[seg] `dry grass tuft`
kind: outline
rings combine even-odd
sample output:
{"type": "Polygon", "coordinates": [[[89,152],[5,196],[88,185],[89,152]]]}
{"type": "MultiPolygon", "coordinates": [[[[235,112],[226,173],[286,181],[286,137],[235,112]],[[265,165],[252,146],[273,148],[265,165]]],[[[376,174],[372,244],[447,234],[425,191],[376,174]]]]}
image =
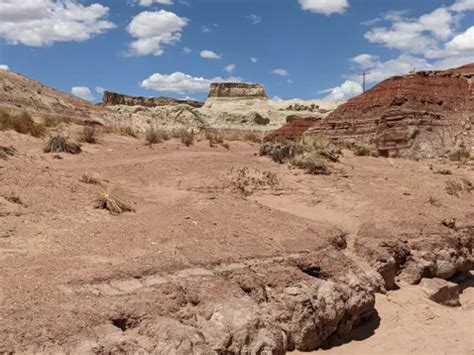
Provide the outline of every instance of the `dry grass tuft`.
{"type": "Polygon", "coordinates": [[[103,184],[103,180],[100,176],[100,175],[96,173],[92,173],[86,172],[87,173],[83,173],[80,178],[79,181],[84,183],[96,185],[101,185],[103,184]]]}
{"type": "Polygon", "coordinates": [[[432,196],[430,196],[429,199],[429,203],[433,206],[438,208],[441,207],[442,204],[441,203],[439,200],[432,196]]]}
{"type": "Polygon", "coordinates": [[[13,156],[16,152],[16,149],[12,146],[6,147],[8,146],[0,146],[0,159],[5,160],[7,160],[9,156],[13,156]]]}
{"type": "Polygon", "coordinates": [[[122,126],[118,128],[118,133],[123,136],[127,136],[135,138],[139,137],[138,136],[138,134],[132,127],[128,126],[122,126]]]}
{"type": "Polygon", "coordinates": [[[73,141],[68,137],[64,136],[61,133],[51,137],[48,142],[44,149],[44,153],[55,153],[64,152],[72,154],[77,154],[81,153],[82,149],[80,144],[73,141]]]}
{"type": "Polygon", "coordinates": [[[232,168],[230,174],[230,182],[232,189],[241,193],[246,196],[248,196],[259,190],[269,189],[276,191],[279,185],[279,181],[277,175],[274,173],[267,171],[260,172],[257,168],[251,171],[248,167],[243,167],[241,168],[232,168]]]}
{"type": "Polygon", "coordinates": [[[25,112],[17,114],[13,114],[7,111],[1,110],[0,113],[0,131],[13,130],[19,133],[24,134],[28,134],[34,137],[42,137],[46,134],[47,130],[43,124],[39,124],[35,122],[29,114],[25,112]]]}
{"type": "Polygon", "coordinates": [[[134,209],[126,202],[122,199],[119,189],[116,187],[106,187],[99,193],[97,197],[95,202],[96,208],[109,210],[108,211],[114,215],[129,211],[134,211],[134,209]]]}
{"type": "Polygon", "coordinates": [[[85,125],[83,128],[82,133],[80,139],[82,141],[91,144],[96,144],[98,141],[98,131],[96,127],[91,125],[85,125]]]}
{"type": "Polygon", "coordinates": [[[194,144],[194,134],[186,129],[182,128],[184,129],[181,129],[173,130],[172,134],[174,138],[179,138],[181,142],[182,143],[188,147],[194,144]]]}
{"type": "Polygon", "coordinates": [[[151,127],[149,128],[148,128],[145,134],[145,138],[146,144],[151,146],[154,144],[162,143],[162,142],[170,139],[170,135],[167,130],[162,129],[158,129],[151,127]]]}
{"type": "Polygon", "coordinates": [[[65,124],[69,124],[73,121],[70,117],[66,116],[52,115],[45,115],[43,118],[43,122],[46,127],[56,127],[63,123],[65,124]]]}
{"type": "Polygon", "coordinates": [[[448,194],[453,196],[460,197],[460,194],[464,192],[468,192],[468,193],[474,190],[474,184],[469,180],[465,178],[460,178],[462,179],[452,179],[447,181],[445,189],[448,194]]]}
{"type": "Polygon", "coordinates": [[[353,151],[356,156],[365,156],[378,157],[379,155],[377,149],[373,147],[356,145],[356,146],[353,147],[353,151]]]}

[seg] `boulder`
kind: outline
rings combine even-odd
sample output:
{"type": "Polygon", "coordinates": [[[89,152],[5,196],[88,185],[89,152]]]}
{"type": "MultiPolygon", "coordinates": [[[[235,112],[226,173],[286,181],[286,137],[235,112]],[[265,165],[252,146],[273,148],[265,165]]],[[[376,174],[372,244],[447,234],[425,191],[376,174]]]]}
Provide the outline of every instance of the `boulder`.
{"type": "Polygon", "coordinates": [[[425,278],[421,280],[420,285],[427,296],[431,300],[437,303],[453,307],[460,306],[459,295],[459,285],[455,283],[451,282],[438,278],[433,278],[431,279],[425,278]]]}

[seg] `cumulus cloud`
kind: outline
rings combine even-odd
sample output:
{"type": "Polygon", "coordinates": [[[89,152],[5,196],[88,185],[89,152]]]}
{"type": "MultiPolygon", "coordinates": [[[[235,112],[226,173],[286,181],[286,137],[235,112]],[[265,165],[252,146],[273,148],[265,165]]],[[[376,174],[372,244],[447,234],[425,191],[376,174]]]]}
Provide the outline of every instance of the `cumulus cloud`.
{"type": "Polygon", "coordinates": [[[106,90],[102,87],[96,87],[95,90],[95,92],[101,95],[103,95],[105,91],[106,90]]]}
{"type": "Polygon", "coordinates": [[[272,73],[279,76],[283,76],[284,77],[289,75],[288,71],[285,69],[281,68],[277,68],[272,71],[272,73]]]}
{"type": "Polygon", "coordinates": [[[252,63],[257,63],[258,59],[255,57],[251,57],[250,59],[252,63]]]}
{"type": "Polygon", "coordinates": [[[94,97],[88,87],[82,87],[78,86],[80,87],[72,87],[71,92],[74,95],[85,100],[91,101],[94,100],[94,97]]]}
{"type": "Polygon", "coordinates": [[[74,0],[1,0],[0,5],[0,37],[5,39],[9,44],[23,44],[28,46],[39,47],[52,44],[56,42],[79,41],[84,41],[115,27],[113,23],[106,20],[109,12],[109,8],[97,3],[86,6],[74,0]]]}
{"type": "Polygon", "coordinates": [[[310,11],[316,13],[320,13],[326,15],[330,15],[334,13],[340,14],[344,13],[349,6],[348,0],[299,0],[299,4],[300,4],[303,10],[310,11]]]}
{"type": "Polygon", "coordinates": [[[183,29],[189,22],[188,18],[180,17],[172,12],[164,10],[154,12],[144,11],[134,17],[126,29],[135,39],[129,46],[129,54],[138,56],[143,55],[151,55],[158,56],[164,53],[163,46],[168,45],[173,45],[181,40],[181,33],[183,29]]]}
{"type": "Polygon", "coordinates": [[[200,56],[203,58],[210,59],[219,59],[223,56],[218,54],[213,51],[209,50],[204,50],[200,52],[200,56]]]}
{"type": "Polygon", "coordinates": [[[184,47],[183,50],[183,51],[185,54],[189,54],[193,51],[188,47],[184,47]]]}
{"type": "Polygon", "coordinates": [[[328,100],[345,100],[351,97],[361,94],[363,91],[362,85],[359,83],[351,80],[347,80],[339,86],[325,90],[324,90],[319,93],[327,93],[329,94],[323,99],[328,100]]]}
{"type": "Polygon", "coordinates": [[[0,64],[0,70],[2,70],[9,71],[10,69],[8,65],[4,64],[0,64]]]}
{"type": "Polygon", "coordinates": [[[139,0],[137,1],[140,6],[148,7],[154,4],[155,3],[165,5],[173,5],[173,1],[171,0],[139,0]]]}
{"type": "Polygon", "coordinates": [[[467,11],[474,10],[474,0],[458,0],[449,8],[452,10],[456,12],[462,12],[467,11]]]}
{"type": "Polygon", "coordinates": [[[166,74],[155,73],[140,83],[140,87],[162,92],[171,92],[181,94],[203,92],[207,92],[211,83],[216,82],[240,82],[242,79],[235,77],[226,78],[218,77],[208,79],[201,77],[196,77],[180,72],[176,72],[168,75],[166,74]]]}
{"type": "Polygon", "coordinates": [[[255,14],[251,14],[245,17],[249,20],[252,24],[258,24],[262,22],[262,17],[255,14]]]}
{"type": "Polygon", "coordinates": [[[468,51],[473,51],[474,54],[474,26],[473,26],[469,28],[464,32],[454,37],[451,41],[446,44],[446,48],[453,51],[457,52],[468,51]]]}
{"type": "Polygon", "coordinates": [[[231,64],[227,65],[224,69],[226,72],[231,73],[236,69],[236,65],[234,64],[231,64]]]}
{"type": "Polygon", "coordinates": [[[361,54],[351,59],[352,62],[357,64],[362,68],[369,68],[374,66],[377,61],[378,57],[370,54],[361,54]]]}

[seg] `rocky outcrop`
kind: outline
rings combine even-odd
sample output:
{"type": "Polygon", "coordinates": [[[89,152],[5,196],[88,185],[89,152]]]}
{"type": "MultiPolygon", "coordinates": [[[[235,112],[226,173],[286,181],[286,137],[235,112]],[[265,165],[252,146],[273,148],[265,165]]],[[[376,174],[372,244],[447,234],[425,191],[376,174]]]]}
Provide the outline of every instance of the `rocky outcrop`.
{"type": "Polygon", "coordinates": [[[208,98],[230,98],[253,99],[267,99],[266,92],[261,84],[237,83],[212,83],[209,89],[208,98]]]}
{"type": "Polygon", "coordinates": [[[185,104],[195,108],[201,108],[205,103],[193,100],[181,100],[173,98],[167,97],[154,97],[148,98],[131,96],[105,91],[103,96],[102,103],[103,105],[108,106],[120,105],[133,106],[156,107],[161,106],[174,106],[182,104],[185,104]]]}
{"type": "Polygon", "coordinates": [[[455,307],[460,305],[459,295],[460,289],[458,284],[441,279],[437,278],[431,279],[423,279],[420,283],[420,285],[423,290],[428,298],[434,302],[449,306],[455,307]]]}
{"type": "Polygon", "coordinates": [[[290,116],[286,118],[289,123],[272,132],[265,136],[264,141],[271,141],[280,139],[295,140],[299,139],[307,130],[313,126],[322,119],[318,117],[307,117],[301,118],[297,116],[290,116]]]}
{"type": "Polygon", "coordinates": [[[393,77],[384,81],[365,93],[348,101],[333,112],[323,121],[315,125],[306,133],[312,135],[323,134],[334,140],[342,140],[360,144],[374,144],[381,154],[388,156],[432,157],[445,155],[460,148],[470,150],[472,146],[472,126],[474,122],[474,63],[459,68],[443,71],[423,71],[403,76],[393,77]]]}

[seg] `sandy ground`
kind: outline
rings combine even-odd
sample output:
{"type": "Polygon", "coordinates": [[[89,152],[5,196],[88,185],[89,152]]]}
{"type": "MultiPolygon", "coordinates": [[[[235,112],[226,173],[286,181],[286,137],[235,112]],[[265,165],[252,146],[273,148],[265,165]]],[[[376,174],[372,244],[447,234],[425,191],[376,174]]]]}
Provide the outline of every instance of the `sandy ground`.
{"type": "MultiPolygon", "coordinates": [[[[23,203],[14,203],[0,197],[0,350],[19,349],[24,351],[29,343],[59,342],[102,322],[114,313],[139,301],[94,296],[93,290],[96,284],[126,280],[122,288],[133,289],[134,281],[165,272],[254,258],[265,258],[323,248],[333,233],[344,230],[348,235],[349,248],[343,253],[364,265],[352,255],[351,246],[355,234],[367,223],[390,227],[395,231],[419,231],[439,224],[443,218],[455,218],[460,221],[469,221],[474,214],[472,193],[463,192],[458,197],[445,193],[446,182],[452,179],[474,178],[472,167],[460,167],[441,161],[420,162],[360,157],[347,153],[330,176],[313,176],[257,156],[258,145],[241,142],[230,142],[230,150],[209,147],[208,141],[199,142],[188,148],[174,140],[149,148],[141,140],[105,134],[99,145],[85,145],[83,153],[77,156],[61,154],[62,160],[41,152],[43,141],[11,132],[0,132],[0,145],[13,145],[18,151],[14,157],[0,163],[0,196],[17,195],[23,203]],[[97,173],[111,185],[119,186],[123,194],[133,205],[135,212],[114,216],[105,211],[95,209],[93,201],[100,187],[78,181],[84,172],[97,173]],[[280,181],[277,191],[264,189],[246,197],[232,191],[229,185],[232,167],[246,167],[275,173],[280,181]],[[453,175],[434,174],[435,169],[449,167],[453,175]]],[[[430,353],[473,354],[474,291],[467,287],[461,296],[462,307],[454,309],[441,306],[426,299],[419,287],[402,284],[400,290],[377,296],[376,308],[379,316],[356,330],[352,342],[319,352],[348,354],[387,353],[393,354],[430,353]]]]}

